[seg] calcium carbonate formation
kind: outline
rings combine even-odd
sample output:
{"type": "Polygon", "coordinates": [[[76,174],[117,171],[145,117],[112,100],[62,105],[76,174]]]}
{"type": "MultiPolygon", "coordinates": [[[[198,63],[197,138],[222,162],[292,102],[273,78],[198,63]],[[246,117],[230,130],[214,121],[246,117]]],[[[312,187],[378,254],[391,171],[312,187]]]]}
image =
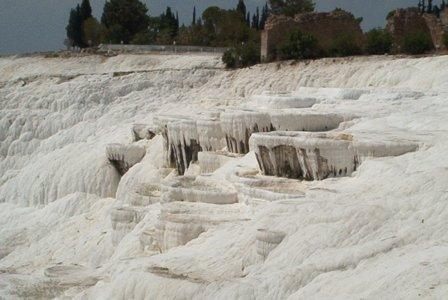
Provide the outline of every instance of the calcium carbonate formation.
{"type": "Polygon", "coordinates": [[[350,176],[365,157],[395,156],[416,150],[418,146],[414,143],[387,141],[367,141],[359,140],[351,135],[342,133],[279,132],[252,134],[251,141],[251,148],[255,153],[260,167],[264,174],[268,175],[306,180],[321,180],[330,177],[350,176]]]}
{"type": "Polygon", "coordinates": [[[282,242],[286,235],[284,232],[268,230],[269,229],[258,229],[256,235],[256,242],[257,254],[261,256],[265,260],[271,252],[282,242]]]}
{"type": "Polygon", "coordinates": [[[273,110],[270,115],[272,126],[274,131],[304,131],[315,132],[332,130],[338,128],[343,121],[348,121],[342,115],[331,113],[320,113],[306,110],[294,109],[287,110],[273,110]]]}
{"type": "Polygon", "coordinates": [[[172,248],[184,245],[190,241],[196,238],[202,233],[210,229],[224,223],[242,220],[240,211],[233,208],[228,208],[222,205],[206,204],[198,205],[191,202],[170,202],[164,204],[155,227],[154,238],[154,242],[157,248],[162,252],[166,251],[172,248]]]}
{"type": "Polygon", "coordinates": [[[233,153],[245,154],[249,152],[249,139],[252,133],[261,132],[267,132],[273,130],[269,114],[266,112],[250,110],[227,110],[221,114],[221,124],[223,132],[224,132],[228,150],[233,153]]]}
{"type": "Polygon", "coordinates": [[[133,229],[140,220],[138,213],[134,208],[130,207],[117,207],[112,210],[110,215],[111,219],[112,231],[112,242],[115,246],[119,244],[123,237],[133,230],[133,229]]]}
{"type": "Polygon", "coordinates": [[[252,207],[254,207],[265,204],[268,202],[292,199],[299,199],[305,196],[306,184],[302,181],[294,180],[286,178],[280,178],[260,175],[258,169],[251,169],[237,168],[236,171],[229,176],[229,181],[233,183],[238,192],[240,202],[245,203],[252,207]]]}
{"type": "Polygon", "coordinates": [[[139,141],[144,139],[149,140],[156,136],[157,132],[158,131],[154,128],[146,124],[134,124],[132,128],[132,133],[134,141],[135,142],[139,141]]]}
{"type": "Polygon", "coordinates": [[[225,146],[225,138],[221,127],[221,123],[219,118],[204,118],[197,121],[197,128],[199,143],[203,151],[218,151],[222,150],[225,146]]]}
{"type": "Polygon", "coordinates": [[[201,174],[209,174],[214,172],[220,168],[227,163],[234,159],[241,158],[243,155],[227,152],[229,151],[203,151],[198,153],[198,164],[200,168],[201,174]]]}
{"type": "Polygon", "coordinates": [[[196,122],[195,120],[180,120],[168,123],[167,130],[168,128],[168,137],[170,145],[169,147],[174,154],[174,158],[176,167],[179,175],[183,175],[188,168],[191,163],[197,161],[198,152],[201,151],[201,147],[199,143],[199,140],[196,122]]]}
{"type": "Polygon", "coordinates": [[[211,179],[206,176],[190,177],[188,176],[184,176],[162,183],[162,190],[163,194],[162,199],[164,202],[177,201],[193,202],[217,204],[231,204],[239,202],[236,190],[231,185],[211,179]]]}
{"type": "Polygon", "coordinates": [[[267,91],[259,95],[252,96],[250,105],[255,108],[260,109],[279,109],[302,108],[308,108],[313,106],[317,102],[317,98],[312,97],[296,95],[286,92],[281,93],[277,92],[267,91]]]}
{"type": "Polygon", "coordinates": [[[156,203],[160,202],[161,193],[160,189],[160,185],[146,183],[142,183],[137,185],[130,191],[130,195],[128,199],[128,204],[132,206],[147,206],[156,203]]]}
{"type": "Polygon", "coordinates": [[[120,175],[124,175],[130,168],[141,161],[145,155],[146,151],[144,147],[136,145],[127,145],[115,143],[113,144],[108,144],[106,150],[106,154],[108,159],[114,166],[120,174],[120,175]]]}
{"type": "Polygon", "coordinates": [[[156,125],[164,140],[164,149],[166,164],[167,167],[174,168],[176,167],[175,149],[172,147],[172,143],[170,142],[170,138],[168,134],[168,123],[175,122],[181,120],[188,120],[191,119],[185,116],[169,115],[159,115],[155,116],[153,121],[155,125],[156,125]]]}

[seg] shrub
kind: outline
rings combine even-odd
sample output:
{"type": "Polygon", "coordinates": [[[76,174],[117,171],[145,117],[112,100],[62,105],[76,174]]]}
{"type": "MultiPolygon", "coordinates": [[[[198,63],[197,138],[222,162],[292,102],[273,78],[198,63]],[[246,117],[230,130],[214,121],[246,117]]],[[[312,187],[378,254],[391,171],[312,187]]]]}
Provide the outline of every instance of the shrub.
{"type": "Polygon", "coordinates": [[[382,54],[389,53],[392,45],[393,39],[390,33],[385,30],[381,29],[373,29],[366,34],[366,52],[369,54],[382,54]]]}
{"type": "Polygon", "coordinates": [[[353,35],[349,34],[344,34],[333,40],[329,50],[329,54],[332,56],[342,56],[340,57],[347,56],[358,55],[362,53],[361,47],[360,46],[353,35]]]}
{"type": "Polygon", "coordinates": [[[419,31],[405,36],[403,44],[403,51],[406,53],[415,55],[416,54],[422,54],[431,50],[434,48],[432,41],[432,40],[429,34],[422,31],[419,31]]]}
{"type": "Polygon", "coordinates": [[[445,32],[443,35],[443,44],[446,45],[444,46],[448,48],[448,32],[445,32]]]}
{"type": "Polygon", "coordinates": [[[151,39],[150,33],[146,30],[139,32],[133,36],[133,37],[130,42],[130,44],[141,45],[148,45],[152,43],[153,42],[151,39]]]}
{"type": "Polygon", "coordinates": [[[256,64],[260,62],[260,53],[259,46],[253,43],[249,43],[241,46],[232,48],[225,51],[222,57],[223,62],[227,68],[241,68],[251,66],[256,64]]]}
{"type": "Polygon", "coordinates": [[[315,58],[319,56],[318,41],[313,35],[309,34],[305,34],[298,30],[293,30],[288,33],[286,41],[278,47],[278,55],[280,59],[308,59],[315,58]]]}
{"type": "Polygon", "coordinates": [[[230,49],[226,50],[223,55],[222,58],[223,63],[225,64],[227,68],[235,68],[237,64],[237,55],[235,47],[230,49]]]}

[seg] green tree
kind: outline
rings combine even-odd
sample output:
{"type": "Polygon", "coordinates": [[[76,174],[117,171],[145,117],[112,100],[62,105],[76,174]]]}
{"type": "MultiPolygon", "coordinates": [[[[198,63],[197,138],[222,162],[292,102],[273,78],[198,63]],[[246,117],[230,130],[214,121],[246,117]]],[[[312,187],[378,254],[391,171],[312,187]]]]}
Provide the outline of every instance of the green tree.
{"type": "Polygon", "coordinates": [[[204,24],[206,35],[206,45],[215,46],[223,46],[227,47],[231,46],[235,46],[249,41],[250,29],[243,18],[242,20],[240,13],[235,10],[225,10],[215,6],[213,6],[206,9],[203,13],[202,17],[204,24]]]}
{"type": "Polygon", "coordinates": [[[265,26],[265,24],[269,15],[269,8],[267,3],[266,3],[262,10],[262,12],[259,25],[259,29],[263,30],[265,26]]]}
{"type": "Polygon", "coordinates": [[[84,42],[86,45],[90,46],[94,46],[99,45],[104,38],[104,30],[102,26],[95,18],[91,17],[89,18],[83,22],[84,42]]]}
{"type": "Polygon", "coordinates": [[[448,49],[448,32],[445,32],[443,35],[443,42],[446,48],[447,47],[448,49]]]}
{"type": "Polygon", "coordinates": [[[433,49],[434,47],[430,34],[422,31],[418,31],[407,35],[405,36],[403,44],[403,51],[406,53],[415,55],[418,54],[422,54],[427,52],[433,49]]]}
{"type": "Polygon", "coordinates": [[[273,13],[286,15],[291,17],[299,13],[312,12],[315,8],[315,3],[311,0],[269,0],[270,5],[273,13]]]}
{"type": "Polygon", "coordinates": [[[317,58],[319,55],[319,51],[318,42],[317,38],[310,34],[305,34],[297,29],[292,29],[287,35],[286,41],[279,46],[278,49],[279,59],[306,59],[317,58]]]}
{"type": "Polygon", "coordinates": [[[366,35],[366,52],[369,54],[385,54],[390,52],[392,47],[393,39],[390,33],[383,29],[377,28],[369,31],[366,35]]]}
{"type": "Polygon", "coordinates": [[[239,68],[248,67],[256,64],[260,62],[260,46],[253,43],[249,43],[241,46],[234,47],[224,52],[222,59],[223,63],[225,64],[227,68],[239,68]]]}
{"type": "Polygon", "coordinates": [[[194,5],[193,16],[191,25],[193,26],[196,25],[196,8],[194,5]]]}
{"type": "Polygon", "coordinates": [[[241,14],[242,17],[245,18],[247,13],[246,8],[246,4],[245,6],[244,0],[239,0],[236,8],[236,11],[241,14]]]}
{"type": "Polygon", "coordinates": [[[83,22],[81,14],[81,10],[79,4],[78,4],[75,9],[70,10],[70,15],[68,24],[66,28],[67,36],[69,40],[72,47],[77,47],[84,48],[85,46],[83,34],[83,22]]]}
{"type": "Polygon", "coordinates": [[[148,9],[145,4],[144,4],[138,0],[106,0],[104,7],[101,22],[108,30],[107,39],[117,42],[118,40],[128,44],[135,34],[147,30],[149,22],[148,9]]]}
{"type": "Polygon", "coordinates": [[[362,53],[362,49],[358,42],[356,40],[354,36],[348,33],[339,36],[334,40],[333,41],[331,45],[329,50],[329,54],[332,56],[338,56],[343,57],[348,56],[359,55],[362,53]]]}
{"type": "Polygon", "coordinates": [[[427,11],[427,13],[432,13],[433,11],[433,9],[432,0],[428,0],[427,11]]]}
{"type": "Polygon", "coordinates": [[[252,20],[252,24],[251,27],[257,30],[260,28],[260,18],[259,9],[257,6],[256,12],[253,16],[252,20]]]}
{"type": "Polygon", "coordinates": [[[80,7],[80,12],[82,20],[84,21],[90,18],[92,18],[92,9],[89,0],[83,0],[80,7]]]}

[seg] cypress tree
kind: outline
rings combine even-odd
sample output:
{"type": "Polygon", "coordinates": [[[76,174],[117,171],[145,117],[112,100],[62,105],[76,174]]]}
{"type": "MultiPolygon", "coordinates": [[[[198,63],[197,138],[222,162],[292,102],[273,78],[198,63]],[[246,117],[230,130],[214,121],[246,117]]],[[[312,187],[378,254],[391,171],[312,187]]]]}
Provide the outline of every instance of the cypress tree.
{"type": "Polygon", "coordinates": [[[194,6],[193,14],[192,25],[192,26],[196,25],[196,7],[194,6]]]}
{"type": "Polygon", "coordinates": [[[247,15],[245,21],[246,19],[246,24],[249,28],[250,27],[251,21],[250,12],[247,12],[247,15]]]}
{"type": "Polygon", "coordinates": [[[239,0],[236,8],[236,11],[240,13],[243,17],[243,18],[246,17],[246,6],[244,2],[244,0],[239,0]]]}
{"type": "Polygon", "coordinates": [[[433,11],[437,18],[441,18],[440,17],[441,10],[440,9],[436,4],[433,9],[433,11]]]}
{"type": "Polygon", "coordinates": [[[432,0],[428,0],[427,13],[432,13],[433,11],[432,0]]]}
{"type": "Polygon", "coordinates": [[[260,20],[259,27],[262,31],[265,27],[265,24],[268,18],[269,12],[268,4],[266,3],[262,10],[261,18],[260,20]]]}
{"type": "Polygon", "coordinates": [[[83,29],[82,27],[83,23],[80,6],[79,7],[79,3],[74,10],[73,8],[70,13],[69,22],[66,28],[67,34],[67,36],[70,41],[72,46],[75,46],[83,48],[85,45],[83,41],[83,29]]]}
{"type": "Polygon", "coordinates": [[[92,9],[89,0],[83,0],[81,4],[80,11],[81,17],[83,21],[87,20],[87,19],[92,17],[92,9]]]}

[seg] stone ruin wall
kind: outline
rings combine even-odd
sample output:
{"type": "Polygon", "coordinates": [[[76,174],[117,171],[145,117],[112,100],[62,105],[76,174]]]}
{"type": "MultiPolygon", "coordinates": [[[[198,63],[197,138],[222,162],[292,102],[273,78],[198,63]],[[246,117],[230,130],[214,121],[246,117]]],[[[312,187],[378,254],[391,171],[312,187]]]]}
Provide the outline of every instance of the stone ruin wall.
{"type": "MultiPolygon", "coordinates": [[[[315,35],[319,40],[320,44],[324,49],[329,47],[334,39],[342,34],[352,33],[355,37],[361,41],[363,37],[362,31],[358,22],[351,14],[344,11],[335,11],[328,13],[310,13],[300,14],[292,18],[281,15],[271,15],[267,21],[266,26],[261,35],[261,56],[263,61],[271,61],[276,59],[277,46],[283,42],[288,31],[294,28],[299,28],[301,31],[315,35]]],[[[442,40],[444,32],[448,32],[448,8],[442,11],[439,18],[431,14],[421,14],[417,8],[407,8],[405,9],[397,9],[392,16],[389,16],[386,28],[394,37],[397,42],[394,46],[394,52],[399,52],[405,36],[410,33],[422,30],[430,35],[436,50],[446,50],[442,40]]]]}
{"type": "Polygon", "coordinates": [[[444,10],[439,18],[432,14],[423,14],[416,8],[407,8],[405,9],[398,9],[388,18],[386,28],[394,37],[395,41],[394,48],[394,52],[400,52],[405,36],[412,33],[422,31],[430,35],[434,46],[436,50],[445,50],[446,48],[443,43],[443,36],[444,30],[448,24],[448,9],[444,10]]]}
{"type": "Polygon", "coordinates": [[[347,12],[338,10],[327,13],[309,13],[299,14],[292,18],[281,15],[271,15],[266,24],[265,29],[262,33],[261,38],[261,56],[263,61],[271,61],[276,59],[276,53],[278,45],[284,41],[288,31],[297,28],[303,32],[313,34],[319,41],[320,46],[324,49],[328,49],[331,45],[334,39],[345,34],[351,34],[361,43],[363,36],[359,22],[355,19],[353,15],[347,12]]]}

